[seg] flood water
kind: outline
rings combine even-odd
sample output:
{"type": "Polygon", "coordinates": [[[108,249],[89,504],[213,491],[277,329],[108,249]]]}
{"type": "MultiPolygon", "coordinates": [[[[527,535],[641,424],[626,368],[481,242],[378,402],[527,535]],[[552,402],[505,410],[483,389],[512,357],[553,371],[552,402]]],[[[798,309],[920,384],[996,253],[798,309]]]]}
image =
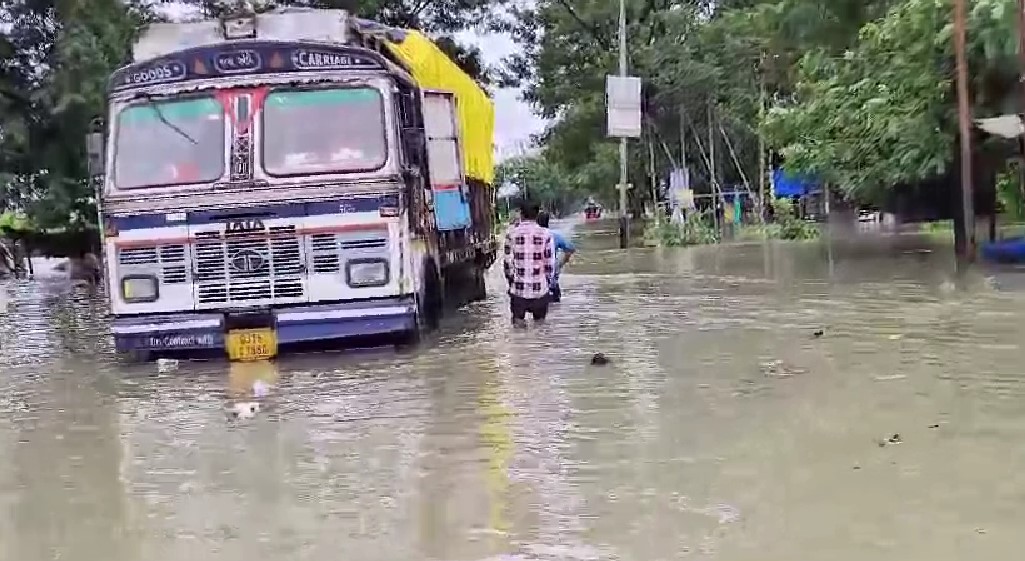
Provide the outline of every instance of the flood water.
{"type": "Polygon", "coordinates": [[[500,292],[449,319],[440,333],[414,352],[368,351],[283,358],[275,365],[182,364],[177,371],[160,373],[155,365],[120,365],[110,356],[101,304],[53,279],[6,284],[0,338],[0,558],[5,560],[234,561],[351,559],[360,561],[595,560],[653,561],[683,559],[790,561],[1013,559],[1021,552],[1025,522],[1025,353],[1022,343],[1025,291],[1015,272],[955,274],[949,250],[909,238],[620,252],[608,225],[576,228],[582,250],[563,278],[564,298],[545,325],[511,331],[500,292]],[[229,414],[236,403],[260,402],[254,417],[240,420],[229,414]],[[589,357],[600,350],[613,360],[607,367],[590,366],[589,357]],[[266,397],[250,396],[256,379],[271,386],[266,397]]]}

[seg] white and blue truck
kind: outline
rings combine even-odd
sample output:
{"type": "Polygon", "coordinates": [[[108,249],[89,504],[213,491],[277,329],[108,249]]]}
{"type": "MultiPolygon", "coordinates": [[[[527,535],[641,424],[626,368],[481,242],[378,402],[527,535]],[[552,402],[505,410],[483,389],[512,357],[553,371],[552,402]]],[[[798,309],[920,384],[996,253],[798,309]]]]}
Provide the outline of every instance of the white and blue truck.
{"type": "Polygon", "coordinates": [[[436,326],[444,310],[485,297],[484,276],[497,254],[494,220],[493,104],[485,92],[423,34],[352,17],[344,11],[291,8],[259,13],[235,11],[213,20],[150,25],[134,46],[134,61],[110,77],[108,112],[103,130],[90,137],[90,157],[103,164],[98,177],[103,250],[116,350],[143,358],[163,353],[224,352],[234,360],[267,359],[287,345],[391,334],[411,339],[436,326]]]}

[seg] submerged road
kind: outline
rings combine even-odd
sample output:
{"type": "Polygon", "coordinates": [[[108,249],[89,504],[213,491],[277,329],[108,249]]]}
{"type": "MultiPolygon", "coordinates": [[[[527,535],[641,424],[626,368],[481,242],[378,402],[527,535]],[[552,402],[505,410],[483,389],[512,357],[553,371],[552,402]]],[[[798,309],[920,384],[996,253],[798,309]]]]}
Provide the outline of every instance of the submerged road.
{"type": "Polygon", "coordinates": [[[512,331],[501,291],[448,319],[439,334],[413,352],[372,351],[287,357],[274,364],[183,363],[176,371],[159,372],[155,365],[118,365],[109,353],[101,304],[56,279],[3,285],[0,377],[0,560],[103,559],[113,561],[414,560],[626,560],[720,559],[733,561],[1013,559],[1020,553],[1025,522],[1025,381],[1022,339],[1025,293],[979,274],[955,280],[948,249],[925,247],[915,240],[729,246],[676,250],[617,250],[612,227],[578,227],[579,254],[563,277],[564,298],[545,325],[512,331]],[[599,350],[613,360],[608,367],[593,367],[588,359],[599,350]],[[250,419],[231,415],[249,401],[260,405],[250,419]],[[258,379],[268,394],[251,396],[258,379]]]}

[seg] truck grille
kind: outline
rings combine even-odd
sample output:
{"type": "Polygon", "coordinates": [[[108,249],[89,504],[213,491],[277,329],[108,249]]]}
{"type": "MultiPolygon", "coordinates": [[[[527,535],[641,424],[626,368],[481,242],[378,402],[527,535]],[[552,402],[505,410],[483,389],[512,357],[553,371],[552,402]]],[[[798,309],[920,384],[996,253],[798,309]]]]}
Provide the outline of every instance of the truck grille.
{"type": "Polygon", "coordinates": [[[197,288],[197,300],[199,305],[247,303],[262,300],[291,300],[304,298],[304,261],[295,226],[271,226],[263,232],[228,233],[214,232],[195,233],[194,254],[195,277],[197,288]]]}
{"type": "Polygon", "coordinates": [[[186,248],[181,244],[164,245],[145,247],[123,248],[118,249],[117,255],[119,268],[123,273],[130,273],[136,271],[142,271],[148,273],[156,266],[160,272],[160,281],[164,284],[181,284],[187,282],[186,248]]]}
{"type": "Polygon", "coordinates": [[[342,255],[361,257],[365,255],[377,255],[387,248],[388,238],[377,235],[341,234],[328,233],[310,235],[310,244],[313,273],[338,273],[342,267],[342,255]]]}

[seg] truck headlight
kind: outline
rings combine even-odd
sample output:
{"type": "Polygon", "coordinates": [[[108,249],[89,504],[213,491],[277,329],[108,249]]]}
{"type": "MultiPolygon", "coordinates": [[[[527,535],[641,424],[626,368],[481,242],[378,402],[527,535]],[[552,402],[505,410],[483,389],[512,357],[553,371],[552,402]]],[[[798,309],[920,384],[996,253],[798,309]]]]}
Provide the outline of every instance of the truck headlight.
{"type": "Polygon", "coordinates": [[[143,303],[156,301],[159,296],[159,287],[157,278],[152,275],[127,275],[121,278],[121,295],[124,302],[129,303],[143,303]]]}
{"type": "Polygon", "coordinates": [[[389,272],[388,263],[382,259],[353,259],[346,262],[346,283],[351,287],[380,287],[388,284],[389,280],[389,272]]]}

